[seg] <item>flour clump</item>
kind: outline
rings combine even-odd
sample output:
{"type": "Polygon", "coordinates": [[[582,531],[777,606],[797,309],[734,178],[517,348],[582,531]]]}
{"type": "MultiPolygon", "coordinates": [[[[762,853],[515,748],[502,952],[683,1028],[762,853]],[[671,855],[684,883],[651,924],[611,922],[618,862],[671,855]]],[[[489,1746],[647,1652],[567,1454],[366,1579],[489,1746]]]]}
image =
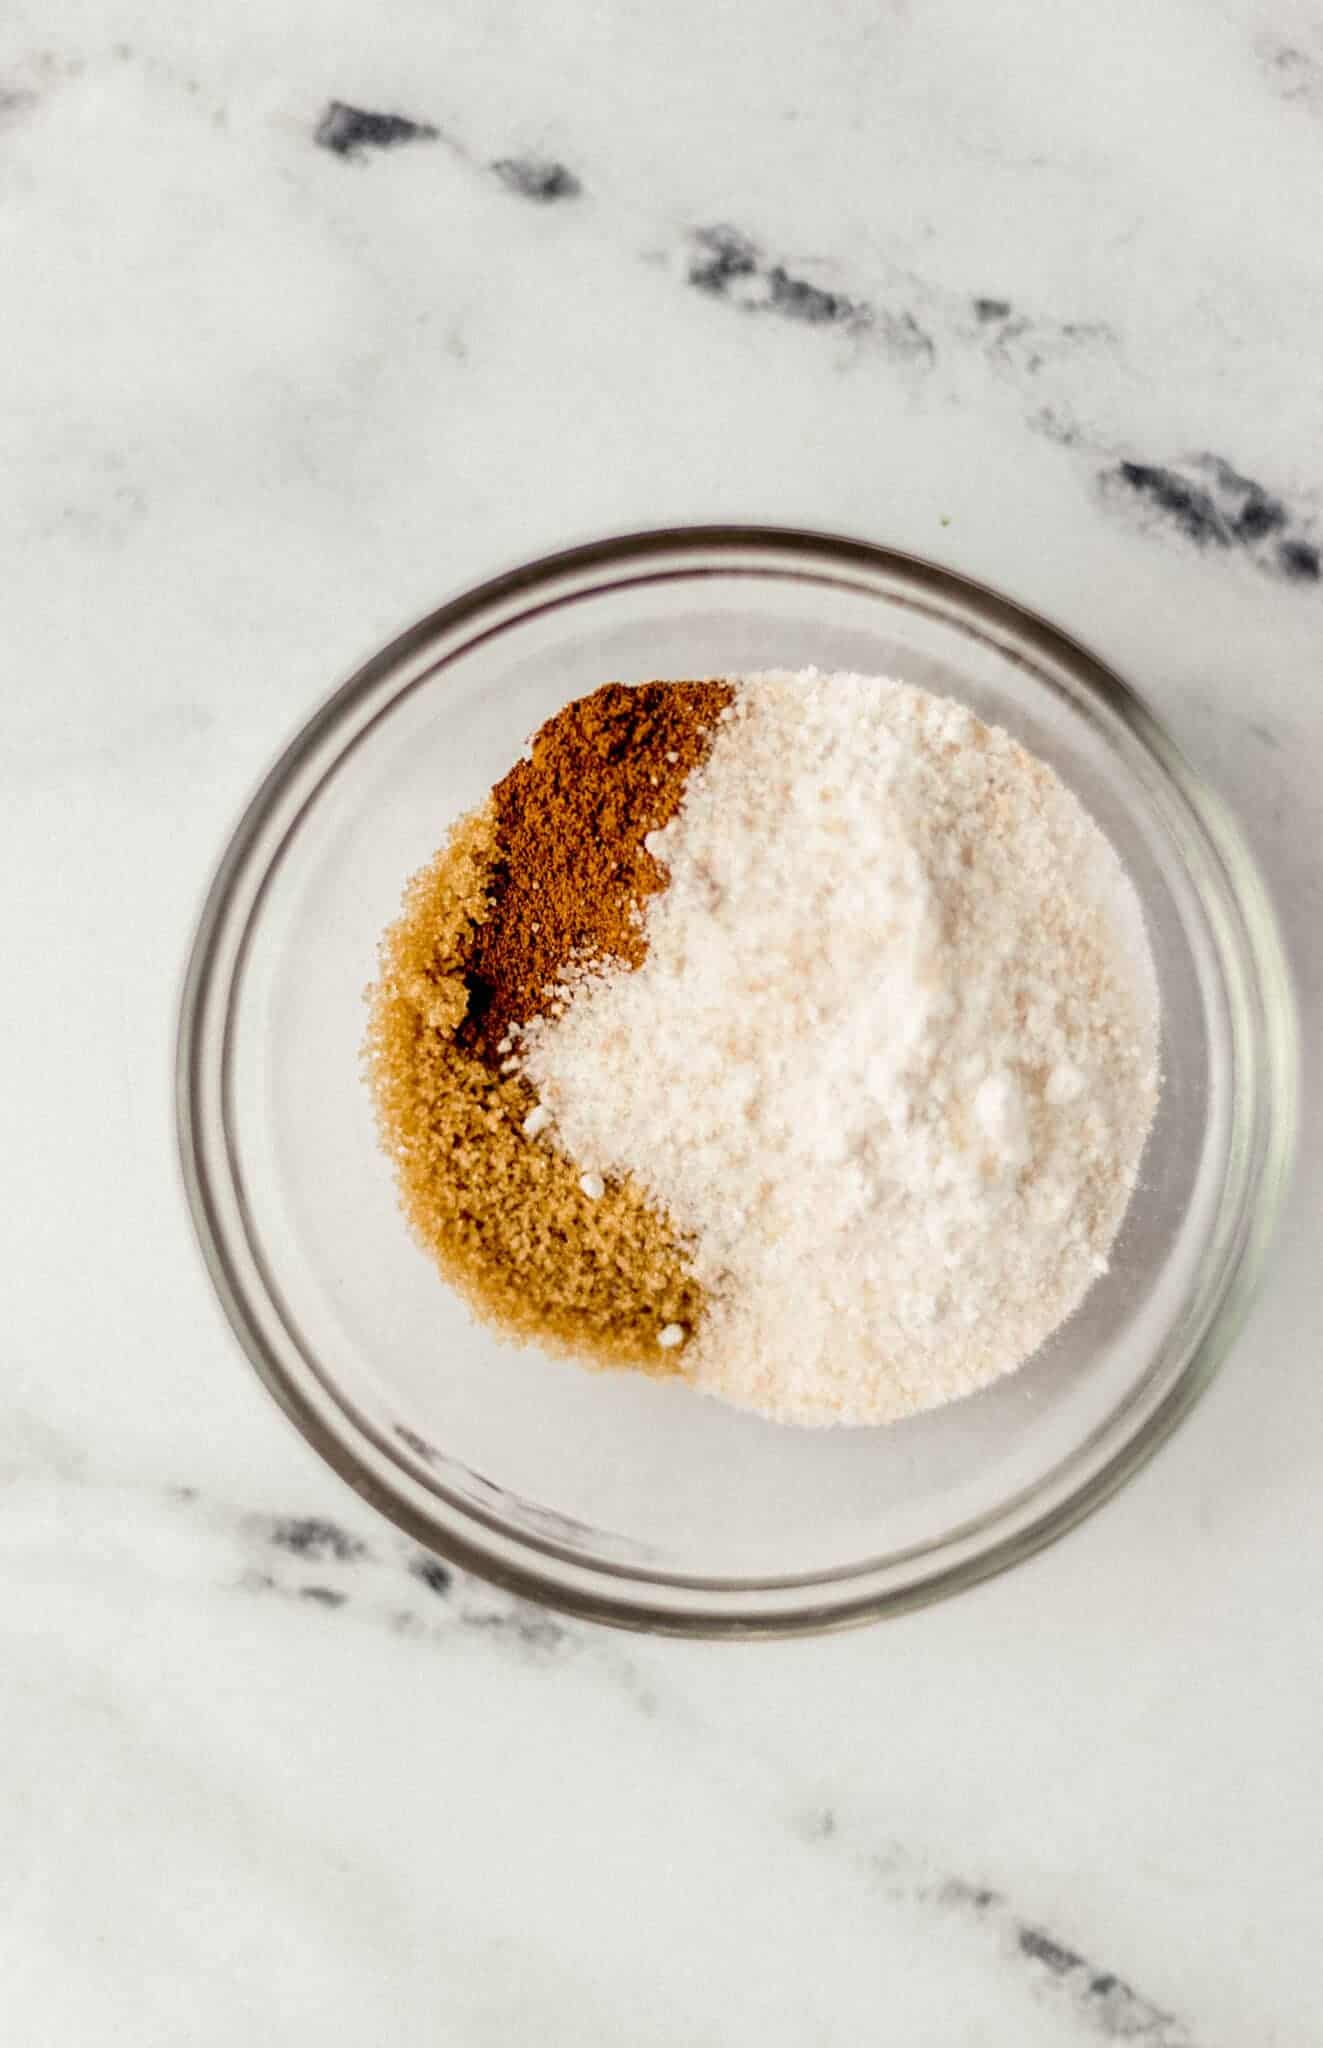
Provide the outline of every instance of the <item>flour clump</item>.
{"type": "Polygon", "coordinates": [[[1021,1364],[1075,1308],[1103,1270],[1134,1186],[1158,1094],[1158,992],[1137,898],[1109,841],[1047,764],[958,704],[897,681],[809,670],[740,676],[672,815],[645,840],[666,881],[639,906],[634,958],[569,961],[539,1013],[512,1028],[510,1058],[537,1101],[529,1119],[593,1186],[627,1183],[674,1231],[705,1305],[696,1326],[671,1339],[686,1378],[707,1391],[780,1420],[806,1424],[887,1422],[974,1390],[1021,1364]]]}

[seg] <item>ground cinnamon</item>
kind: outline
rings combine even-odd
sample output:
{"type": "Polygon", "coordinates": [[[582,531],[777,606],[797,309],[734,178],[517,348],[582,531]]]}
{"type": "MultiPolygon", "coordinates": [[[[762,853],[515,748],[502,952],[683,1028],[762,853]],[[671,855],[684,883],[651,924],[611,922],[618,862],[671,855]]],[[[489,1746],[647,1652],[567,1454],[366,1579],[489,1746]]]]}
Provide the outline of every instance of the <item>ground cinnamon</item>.
{"type": "Polygon", "coordinates": [[[534,736],[530,758],[517,764],[493,791],[497,860],[490,881],[490,915],[476,930],[468,969],[469,1007],[460,1042],[495,1063],[510,1028],[540,1013],[557,979],[571,962],[612,958],[637,967],[646,948],[637,911],[665,882],[665,872],[646,850],[644,839],[673,816],[690,773],[707,753],[712,728],[733,695],[729,685],[715,680],[606,686],[568,706],[534,736]]]}

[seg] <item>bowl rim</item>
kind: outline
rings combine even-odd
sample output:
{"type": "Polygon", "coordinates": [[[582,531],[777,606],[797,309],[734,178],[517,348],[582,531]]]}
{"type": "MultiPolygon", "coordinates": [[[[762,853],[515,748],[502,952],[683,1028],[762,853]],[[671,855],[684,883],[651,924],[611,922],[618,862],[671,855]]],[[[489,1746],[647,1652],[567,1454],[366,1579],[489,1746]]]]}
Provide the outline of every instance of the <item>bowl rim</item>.
{"type": "MultiPolygon", "coordinates": [[[[658,1633],[748,1638],[782,1636],[842,1628],[922,1606],[1001,1572],[1068,1532],[1144,1466],[1209,1386],[1249,1310],[1289,1179],[1296,1127],[1298,1032],[1288,964],[1267,890],[1237,825],[1132,688],[1073,637],[1005,595],[939,564],[854,537],[779,526],[710,524],[623,533],[541,556],[463,590],[390,641],[327,697],[280,752],[241,814],[210,880],[192,942],[181,995],[175,1053],[175,1116],[185,1195],[204,1264],[236,1339],[264,1384],[319,1455],[367,1501],[434,1554],[522,1596],[587,1619],[658,1633]],[[1228,1239],[1173,1379],[1137,1428],[1079,1481],[984,1544],[980,1532],[1039,1491],[1041,1481],[934,1543],[845,1570],[765,1580],[705,1581],[593,1562],[418,1482],[395,1447],[348,1414],[299,1342],[261,1248],[249,1238],[226,1106],[232,1015],[245,954],[275,867],[328,775],[402,697],[479,642],[540,611],[641,581],[734,573],[842,582],[877,597],[881,581],[903,582],[919,610],[924,597],[976,613],[985,633],[962,616],[960,629],[1008,651],[1003,634],[1040,652],[1122,720],[1176,796],[1214,865],[1224,895],[1222,940],[1235,951],[1246,988],[1238,1027],[1246,1042],[1236,1102],[1242,1124],[1231,1155],[1239,1196],[1228,1239]],[[895,1584],[884,1576],[917,1555],[932,1566],[895,1584]]],[[[1093,1434],[1110,1431],[1133,1394],[1093,1434]]]]}

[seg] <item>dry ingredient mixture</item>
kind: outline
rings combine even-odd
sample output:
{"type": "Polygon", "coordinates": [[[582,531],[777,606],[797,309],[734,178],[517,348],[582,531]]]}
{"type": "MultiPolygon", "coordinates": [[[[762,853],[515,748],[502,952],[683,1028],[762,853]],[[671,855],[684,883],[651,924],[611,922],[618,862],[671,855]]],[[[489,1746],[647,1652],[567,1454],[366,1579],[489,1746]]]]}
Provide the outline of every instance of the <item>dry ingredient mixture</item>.
{"type": "Polygon", "coordinates": [[[1022,1363],[1075,1308],[1106,1262],[1134,1185],[1158,1090],[1158,991],[1136,896],[1105,836],[1046,765],[954,703],[887,679],[808,672],[602,690],[566,709],[417,882],[384,949],[368,1050],[382,1125],[414,1228],[475,1306],[511,1330],[596,1361],[675,1372],[729,1401],[796,1423],[884,1422],[973,1390],[1022,1363]]]}

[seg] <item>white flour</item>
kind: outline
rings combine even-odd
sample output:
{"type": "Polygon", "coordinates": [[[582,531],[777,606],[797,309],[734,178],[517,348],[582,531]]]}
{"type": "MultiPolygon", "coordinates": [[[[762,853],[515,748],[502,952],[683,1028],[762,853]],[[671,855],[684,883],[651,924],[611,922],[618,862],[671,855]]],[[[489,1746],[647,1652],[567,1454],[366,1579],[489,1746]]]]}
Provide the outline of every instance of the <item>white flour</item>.
{"type": "Polygon", "coordinates": [[[1158,990],[1137,900],[1111,846],[1050,768],[955,704],[893,681],[810,671],[741,678],[705,765],[691,777],[680,812],[651,842],[671,881],[646,907],[647,958],[636,971],[599,970],[569,987],[563,1012],[528,1026],[519,1050],[559,1142],[591,1175],[631,1175],[686,1238],[712,1307],[683,1353],[696,1384],[731,1401],[795,1423],[884,1422],[970,1391],[1019,1365],[1072,1310],[1101,1271],[1130,1195],[1157,1097],[1158,990]]]}

